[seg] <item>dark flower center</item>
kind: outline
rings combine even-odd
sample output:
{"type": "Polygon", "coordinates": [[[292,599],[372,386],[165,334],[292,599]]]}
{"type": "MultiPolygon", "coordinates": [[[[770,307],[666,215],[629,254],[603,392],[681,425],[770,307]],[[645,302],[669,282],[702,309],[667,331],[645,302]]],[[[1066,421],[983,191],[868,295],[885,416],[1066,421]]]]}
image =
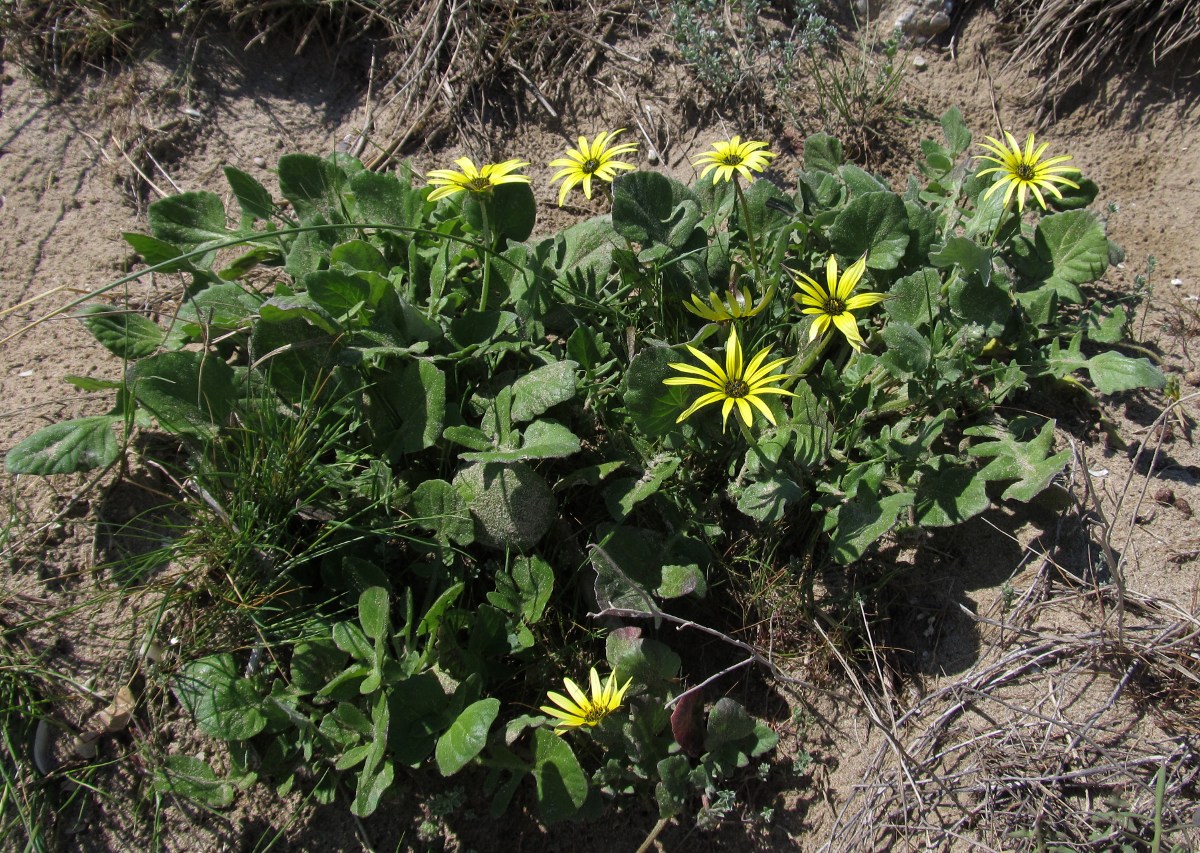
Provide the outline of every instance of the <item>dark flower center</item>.
{"type": "Polygon", "coordinates": [[[830,298],[825,301],[822,309],[825,314],[831,316],[838,316],[846,312],[846,303],[840,299],[834,298],[830,298]]]}
{"type": "Polygon", "coordinates": [[[1017,179],[1027,182],[1032,181],[1036,178],[1036,170],[1034,165],[1028,162],[1020,161],[1013,167],[1013,173],[1017,179]]]}
{"type": "Polygon", "coordinates": [[[731,379],[725,383],[724,392],[727,397],[737,399],[743,398],[749,395],[750,388],[746,382],[741,379],[731,379]]]}
{"type": "Polygon", "coordinates": [[[600,161],[595,158],[590,158],[581,165],[581,171],[587,174],[593,173],[600,167],[600,161]]]}
{"type": "Polygon", "coordinates": [[[723,165],[730,166],[738,166],[742,164],[744,158],[738,153],[734,151],[726,152],[720,159],[720,161],[723,165]]]}
{"type": "Polygon", "coordinates": [[[590,705],[585,709],[584,720],[587,725],[592,726],[597,725],[608,713],[606,709],[597,705],[590,705]]]}
{"type": "Polygon", "coordinates": [[[480,176],[472,179],[468,179],[465,185],[467,189],[473,192],[483,192],[489,190],[491,186],[491,182],[488,178],[480,176]]]}

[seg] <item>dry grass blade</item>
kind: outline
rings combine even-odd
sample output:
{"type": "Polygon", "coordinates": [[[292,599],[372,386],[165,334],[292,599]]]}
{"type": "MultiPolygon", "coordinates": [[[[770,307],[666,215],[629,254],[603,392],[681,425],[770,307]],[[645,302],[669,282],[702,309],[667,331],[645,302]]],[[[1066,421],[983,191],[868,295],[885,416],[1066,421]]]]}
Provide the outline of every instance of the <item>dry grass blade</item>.
{"type": "MultiPolygon", "coordinates": [[[[935,849],[1044,849],[1060,841],[1080,850],[1109,850],[1167,828],[1170,843],[1195,843],[1191,803],[1200,768],[1193,742],[1200,702],[1200,619],[1127,590],[1130,609],[1144,618],[1119,633],[1110,625],[1063,635],[1018,627],[1032,613],[1016,614],[1005,625],[980,617],[980,622],[1010,633],[1013,648],[979,664],[954,682],[925,697],[896,721],[910,761],[897,763],[892,737],[879,745],[860,784],[843,807],[825,850],[883,850],[921,836],[935,849]],[[1156,795],[1155,774],[1165,766],[1165,795],[1156,795]],[[1152,713],[1156,727],[1144,719],[1152,713]]],[[[1027,604],[1031,610],[1078,607],[1078,596],[1069,592],[1055,601],[1027,604]]]]}
{"type": "Polygon", "coordinates": [[[1001,16],[1017,24],[1018,32],[1010,38],[1013,62],[1035,66],[1047,75],[1046,88],[1053,98],[1061,97],[1066,91],[1125,61],[1147,57],[1156,65],[1169,61],[1177,62],[1195,54],[1200,42],[1200,0],[1033,0],[1004,0],[998,5],[1001,16]]]}

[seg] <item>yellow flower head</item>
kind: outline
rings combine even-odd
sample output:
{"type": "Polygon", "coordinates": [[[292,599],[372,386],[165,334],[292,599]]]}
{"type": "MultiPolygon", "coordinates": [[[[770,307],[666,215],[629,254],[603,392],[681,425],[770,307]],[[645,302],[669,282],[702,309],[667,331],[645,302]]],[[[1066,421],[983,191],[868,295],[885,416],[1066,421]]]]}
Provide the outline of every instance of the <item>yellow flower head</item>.
{"type": "Polygon", "coordinates": [[[1031,132],[1023,150],[1010,132],[1003,131],[1008,145],[992,137],[985,137],[990,144],[982,144],[993,156],[979,155],[975,159],[988,161],[998,165],[979,171],[980,176],[995,173],[1000,175],[982,198],[987,199],[1001,187],[1007,185],[1004,198],[1005,208],[1016,191],[1018,211],[1023,212],[1027,192],[1031,191],[1042,208],[1047,208],[1041,190],[1045,189],[1061,199],[1062,195],[1055,183],[1079,189],[1078,184],[1063,175],[1068,174],[1078,174],[1078,168],[1060,165],[1072,159],[1070,155],[1062,155],[1040,160],[1050,143],[1043,143],[1035,149],[1035,137],[1031,132]]]}
{"type": "Polygon", "coordinates": [[[887,298],[886,294],[868,293],[852,295],[866,268],[866,253],[839,277],[836,257],[830,254],[826,267],[827,284],[823,286],[804,273],[797,273],[797,284],[802,292],[793,295],[793,299],[802,306],[804,314],[815,315],[810,330],[810,341],[827,332],[832,325],[837,327],[856,351],[861,351],[864,343],[853,312],[876,304],[887,298]]]}
{"type": "Polygon", "coordinates": [[[596,670],[593,666],[590,670],[590,680],[591,696],[586,695],[576,683],[568,678],[564,678],[564,684],[571,698],[550,690],[547,695],[553,706],[543,706],[539,709],[556,720],[555,734],[561,735],[571,728],[595,727],[606,717],[620,708],[624,695],[632,683],[632,678],[618,688],[615,680],[616,672],[611,672],[603,688],[596,670]]]}
{"type": "Polygon", "coordinates": [[[764,364],[770,349],[765,348],[755,355],[748,364],[744,363],[741,346],[733,327],[726,348],[726,363],[724,369],[710,357],[692,346],[686,346],[690,353],[704,364],[703,368],[686,363],[670,363],[669,367],[689,375],[664,379],[663,383],[670,386],[695,385],[711,389],[700,397],[677,418],[679,424],[699,409],[712,403],[722,402],[722,427],[724,431],[730,411],[735,407],[745,426],[752,426],[754,406],[772,425],[777,424],[773,414],[762,398],[766,394],[796,396],[791,392],[771,385],[776,382],[791,378],[788,374],[771,374],[788,360],[784,357],[764,364]]]}
{"type": "Polygon", "coordinates": [[[731,140],[713,143],[713,150],[702,154],[692,164],[696,166],[705,166],[700,174],[701,181],[714,169],[713,183],[732,180],[735,171],[750,182],[754,179],[750,171],[761,172],[766,168],[770,158],[777,156],[766,149],[768,143],[760,141],[741,141],[740,136],[734,135],[731,140]]]}
{"type": "Polygon", "coordinates": [[[590,144],[586,136],[580,136],[578,149],[567,149],[566,157],[550,161],[549,166],[562,169],[552,177],[551,183],[563,179],[559,192],[558,205],[562,206],[567,195],[574,186],[581,184],[586,198],[592,199],[592,178],[610,182],[615,178],[618,169],[633,170],[635,166],[615,159],[637,150],[637,143],[625,143],[608,147],[615,138],[626,130],[622,128],[610,133],[601,131],[590,144]]]}
{"type": "Polygon", "coordinates": [[[765,309],[776,293],[776,286],[772,285],[761,301],[756,304],[752,302],[749,289],[744,287],[741,291],[733,289],[723,299],[716,293],[709,293],[708,304],[704,303],[697,295],[692,294],[690,303],[686,301],[682,304],[688,311],[701,318],[713,322],[725,322],[737,319],[752,317],[765,309]]]}
{"type": "Polygon", "coordinates": [[[436,188],[428,197],[430,201],[436,201],[464,190],[476,193],[490,192],[494,186],[509,183],[529,183],[529,177],[510,173],[529,165],[528,162],[515,159],[496,164],[486,164],[478,169],[469,157],[461,157],[454,161],[461,171],[443,169],[430,171],[428,175],[428,185],[436,188]]]}

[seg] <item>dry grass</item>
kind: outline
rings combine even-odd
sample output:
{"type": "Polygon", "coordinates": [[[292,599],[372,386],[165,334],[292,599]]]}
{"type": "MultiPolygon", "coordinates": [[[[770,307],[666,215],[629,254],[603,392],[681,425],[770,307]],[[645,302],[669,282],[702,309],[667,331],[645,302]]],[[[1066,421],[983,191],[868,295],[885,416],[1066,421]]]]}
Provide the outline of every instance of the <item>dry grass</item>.
{"type": "Polygon", "coordinates": [[[298,53],[313,41],[341,49],[369,49],[373,57],[368,98],[369,116],[349,151],[379,169],[419,143],[432,144],[450,128],[463,126],[465,117],[510,114],[512,103],[492,104],[506,92],[525,90],[553,117],[570,81],[585,79],[606,52],[619,50],[609,43],[636,6],[627,2],[592,3],[587,0],[564,0],[550,7],[535,0],[308,0],[199,0],[176,7],[137,0],[13,0],[0,5],[0,36],[6,55],[55,88],[66,88],[79,79],[79,70],[134,58],[153,32],[176,30],[187,39],[201,40],[206,30],[224,26],[248,38],[247,49],[270,39],[287,39],[298,53]]]}
{"type": "Polygon", "coordinates": [[[1045,76],[1046,91],[1055,98],[1119,65],[1147,58],[1156,66],[1195,57],[1200,43],[1200,0],[998,0],[998,10],[1003,18],[1015,23],[1017,31],[1011,39],[1012,61],[1033,66],[1045,76]]]}
{"type": "MultiPolygon", "coordinates": [[[[1088,474],[1077,485],[1083,496],[1074,517],[1090,530],[1099,562],[1075,576],[1045,553],[1024,590],[1015,590],[1005,611],[990,618],[962,610],[977,623],[985,653],[971,669],[903,709],[888,692],[855,681],[860,700],[884,737],[839,815],[823,851],[924,849],[1003,851],[1176,851],[1200,849],[1200,825],[1195,822],[1200,794],[1200,622],[1195,612],[1127,588],[1123,572],[1132,552],[1132,531],[1113,547],[1126,515],[1136,516],[1150,482],[1131,475],[1106,512],[1088,474]]],[[[1079,458],[1073,471],[1087,472],[1086,461],[1079,458]]],[[[1177,404],[1164,409],[1159,423],[1171,415],[1177,404]]]]}

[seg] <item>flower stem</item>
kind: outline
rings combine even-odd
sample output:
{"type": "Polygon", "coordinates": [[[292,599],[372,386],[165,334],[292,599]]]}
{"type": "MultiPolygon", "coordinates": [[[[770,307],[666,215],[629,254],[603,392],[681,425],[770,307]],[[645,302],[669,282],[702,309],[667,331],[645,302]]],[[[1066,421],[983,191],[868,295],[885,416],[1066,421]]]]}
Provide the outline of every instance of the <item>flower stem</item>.
{"type": "Polygon", "coordinates": [[[761,269],[747,201],[736,173],[733,177],[733,182],[742,213],[749,246],[749,252],[755,275],[755,283],[760,288],[764,286],[764,280],[761,269]]]}
{"type": "Polygon", "coordinates": [[[488,303],[491,268],[491,258],[494,251],[494,238],[490,227],[489,206],[490,198],[482,199],[480,205],[484,245],[484,251],[481,259],[483,270],[483,279],[479,305],[479,311],[486,311],[488,303]]]}

